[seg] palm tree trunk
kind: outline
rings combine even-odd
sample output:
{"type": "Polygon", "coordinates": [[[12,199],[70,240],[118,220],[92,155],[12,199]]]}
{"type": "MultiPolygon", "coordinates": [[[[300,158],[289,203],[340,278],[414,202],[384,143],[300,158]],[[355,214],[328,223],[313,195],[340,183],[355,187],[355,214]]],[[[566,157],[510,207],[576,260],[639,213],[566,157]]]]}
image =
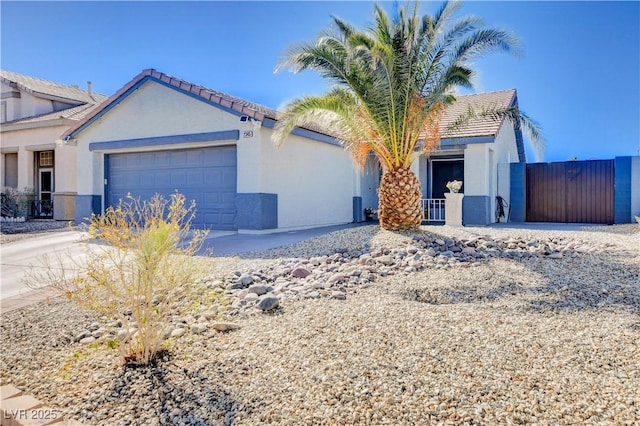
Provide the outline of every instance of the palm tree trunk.
{"type": "Polygon", "coordinates": [[[408,168],[399,168],[384,172],[380,184],[378,191],[379,197],[379,215],[380,225],[383,229],[392,230],[418,229],[422,220],[421,201],[421,190],[420,183],[416,175],[408,168]]]}

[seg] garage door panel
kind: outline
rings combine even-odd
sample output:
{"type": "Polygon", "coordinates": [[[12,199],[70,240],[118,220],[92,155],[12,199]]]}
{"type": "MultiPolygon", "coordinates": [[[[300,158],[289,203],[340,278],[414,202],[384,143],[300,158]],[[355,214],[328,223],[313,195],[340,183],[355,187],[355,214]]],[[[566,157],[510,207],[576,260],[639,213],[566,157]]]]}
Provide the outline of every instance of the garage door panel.
{"type": "Polygon", "coordinates": [[[200,154],[193,153],[189,152],[191,153],[187,153],[186,162],[187,160],[187,165],[190,167],[197,167],[202,165],[202,163],[201,156],[205,154],[200,153],[200,154]]]}
{"type": "Polygon", "coordinates": [[[140,174],[140,179],[139,183],[141,188],[153,188],[157,187],[156,182],[156,176],[154,173],[144,172],[140,174]]]}
{"type": "Polygon", "coordinates": [[[181,187],[186,186],[187,180],[186,175],[186,171],[182,171],[180,170],[178,171],[172,171],[170,174],[170,184],[175,187],[181,187]]]}
{"type": "Polygon", "coordinates": [[[194,199],[196,203],[196,216],[193,222],[193,227],[219,229],[235,229],[236,170],[236,150],[235,146],[183,150],[135,153],[111,154],[109,160],[109,194],[107,198],[112,205],[117,204],[119,198],[126,197],[127,193],[142,199],[148,199],[156,193],[160,193],[167,199],[177,191],[185,195],[188,204],[194,199]]]}
{"type": "Polygon", "coordinates": [[[188,173],[187,178],[187,182],[189,186],[203,186],[204,182],[203,170],[193,170],[188,173]]]}
{"type": "Polygon", "coordinates": [[[161,187],[165,188],[171,185],[171,179],[169,174],[163,173],[162,174],[158,174],[156,177],[156,186],[161,187]]]}
{"type": "Polygon", "coordinates": [[[235,204],[236,193],[235,192],[233,193],[230,192],[226,193],[221,193],[222,200],[221,198],[220,203],[221,203],[225,205],[230,204],[235,204]]]}

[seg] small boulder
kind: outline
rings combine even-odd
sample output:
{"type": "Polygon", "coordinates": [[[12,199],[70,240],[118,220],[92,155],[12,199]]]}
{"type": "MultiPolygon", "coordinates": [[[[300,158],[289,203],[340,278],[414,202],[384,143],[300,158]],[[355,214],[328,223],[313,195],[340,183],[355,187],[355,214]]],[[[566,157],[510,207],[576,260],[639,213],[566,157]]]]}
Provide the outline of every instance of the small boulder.
{"type": "Polygon", "coordinates": [[[346,279],[344,274],[340,273],[335,273],[337,274],[333,274],[327,281],[328,284],[331,284],[341,282],[345,280],[346,279]]]}
{"type": "Polygon", "coordinates": [[[263,295],[273,290],[273,288],[269,286],[263,285],[255,284],[250,286],[248,290],[250,293],[254,293],[258,295],[259,296],[263,295]]]}
{"type": "Polygon", "coordinates": [[[259,308],[264,312],[272,310],[278,307],[280,302],[278,298],[273,296],[268,296],[259,301],[259,308]]]}
{"type": "Polygon", "coordinates": [[[184,335],[185,333],[185,329],[183,328],[175,328],[171,333],[171,337],[180,337],[184,335]]]}
{"type": "Polygon", "coordinates": [[[253,283],[254,279],[252,275],[246,274],[242,274],[239,278],[239,282],[243,284],[245,287],[253,283]]]}
{"type": "Polygon", "coordinates": [[[386,265],[388,266],[394,263],[394,261],[392,257],[388,255],[384,255],[379,257],[378,258],[377,256],[376,261],[384,265],[386,265]]]}
{"type": "Polygon", "coordinates": [[[234,323],[228,322],[215,322],[210,325],[211,328],[217,331],[223,332],[235,330],[240,328],[240,325],[234,323]]]}
{"type": "Polygon", "coordinates": [[[208,324],[204,323],[196,323],[192,325],[191,325],[190,329],[192,333],[200,334],[204,333],[208,328],[208,324]]]}
{"type": "Polygon", "coordinates": [[[344,292],[338,291],[335,291],[331,292],[331,298],[339,300],[346,300],[346,295],[344,292]]]}
{"type": "Polygon", "coordinates": [[[305,278],[312,273],[307,269],[303,267],[297,267],[291,271],[291,275],[297,278],[305,278]]]}

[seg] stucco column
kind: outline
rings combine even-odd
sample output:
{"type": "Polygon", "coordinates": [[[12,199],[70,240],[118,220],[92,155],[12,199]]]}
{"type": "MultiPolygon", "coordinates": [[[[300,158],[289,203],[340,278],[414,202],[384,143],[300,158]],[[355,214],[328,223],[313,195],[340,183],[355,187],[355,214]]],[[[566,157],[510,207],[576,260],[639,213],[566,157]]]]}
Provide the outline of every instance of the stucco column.
{"type": "Polygon", "coordinates": [[[445,224],[451,226],[462,226],[462,209],[464,194],[458,193],[445,193],[446,202],[445,217],[445,224]]]}

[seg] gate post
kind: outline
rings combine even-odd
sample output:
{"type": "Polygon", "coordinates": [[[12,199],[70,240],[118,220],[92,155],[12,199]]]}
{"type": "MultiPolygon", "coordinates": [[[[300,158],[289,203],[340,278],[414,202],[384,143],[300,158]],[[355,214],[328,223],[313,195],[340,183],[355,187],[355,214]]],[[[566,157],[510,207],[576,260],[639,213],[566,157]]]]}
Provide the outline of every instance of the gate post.
{"type": "Polygon", "coordinates": [[[510,221],[515,222],[525,222],[526,220],[525,214],[526,210],[526,163],[510,163],[510,221]]]}

